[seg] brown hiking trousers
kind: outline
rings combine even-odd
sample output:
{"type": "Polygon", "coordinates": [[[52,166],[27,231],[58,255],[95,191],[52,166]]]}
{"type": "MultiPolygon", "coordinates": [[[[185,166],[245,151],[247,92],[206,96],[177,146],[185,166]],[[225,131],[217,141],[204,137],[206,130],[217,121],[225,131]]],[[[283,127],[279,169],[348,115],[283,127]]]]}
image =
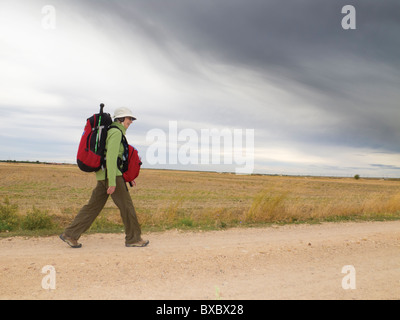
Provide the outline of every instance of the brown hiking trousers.
{"type": "MultiPolygon", "coordinates": [[[[97,181],[97,185],[93,191],[89,201],[79,212],[72,223],[65,229],[65,235],[77,240],[80,238],[81,234],[88,230],[105,205],[109,196],[107,193],[108,185],[105,180],[97,181]]],[[[125,228],[125,243],[129,244],[137,242],[141,240],[141,229],[137,218],[135,209],[130,195],[122,176],[116,176],[116,188],[114,192],[111,196],[114,202],[120,210],[121,217],[125,228]]]]}

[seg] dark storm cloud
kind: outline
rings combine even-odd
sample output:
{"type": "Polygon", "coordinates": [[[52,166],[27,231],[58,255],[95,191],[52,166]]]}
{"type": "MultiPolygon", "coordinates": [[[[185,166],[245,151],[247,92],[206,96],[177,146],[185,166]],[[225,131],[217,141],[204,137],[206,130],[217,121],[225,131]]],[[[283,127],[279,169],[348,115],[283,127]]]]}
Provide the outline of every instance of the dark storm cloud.
{"type": "MultiPolygon", "coordinates": [[[[187,0],[148,0],[144,1],[96,1],[96,8],[90,8],[93,15],[99,10],[106,14],[111,15],[122,23],[129,38],[129,31],[140,31],[160,49],[167,58],[179,68],[193,71],[190,61],[185,61],[180,55],[174,54],[174,44],[178,43],[205,61],[218,64],[231,65],[253,71],[303,100],[317,105],[318,110],[323,111],[323,116],[318,119],[319,123],[310,123],[308,119],[299,118],[297,123],[285,123],[290,112],[282,105],[280,125],[282,135],[297,136],[301,133],[302,138],[315,143],[336,143],[360,147],[379,147],[398,151],[397,142],[400,137],[397,127],[397,120],[400,116],[398,87],[400,80],[400,19],[400,4],[397,0],[373,1],[358,1],[351,3],[347,0],[324,1],[306,0],[212,0],[195,1],[187,0]],[[345,30],[341,27],[342,7],[350,3],[356,7],[356,30],[345,30]],[[328,122],[335,118],[334,124],[327,127],[321,123],[328,122]],[[309,131],[305,126],[311,126],[315,130],[309,131]]],[[[262,127],[262,123],[267,123],[269,108],[267,104],[264,109],[251,110],[256,113],[253,124],[262,127]]],[[[94,2],[85,2],[88,6],[94,2]]]]}
{"type": "MultiPolygon", "coordinates": [[[[61,98],[60,107],[51,114],[64,115],[64,101],[68,102],[72,117],[83,118],[91,108],[92,101],[100,96],[108,96],[107,106],[133,101],[140,106],[142,132],[175,120],[212,127],[224,126],[255,129],[256,147],[266,148],[272,144],[322,157],[343,146],[343,150],[371,149],[391,154],[399,152],[400,82],[400,1],[394,0],[194,0],[52,0],[57,12],[57,29],[54,34],[62,49],[63,59],[54,59],[54,65],[35,84],[36,88],[61,98]],[[350,4],[356,8],[356,30],[343,30],[341,23],[343,16],[342,7],[350,4]],[[50,81],[48,75],[55,75],[55,80],[50,81]],[[68,55],[74,58],[68,63],[68,55]]],[[[32,14],[40,20],[40,9],[48,1],[38,0],[30,2],[32,14]]],[[[21,54],[24,63],[31,62],[37,72],[37,61],[30,56],[21,54]]],[[[20,42],[22,53],[31,48],[26,44],[20,42]]],[[[382,163],[383,167],[389,169],[391,163],[382,163]]]]}
{"type": "MultiPolygon", "coordinates": [[[[299,81],[312,84],[314,87],[323,86],[313,69],[307,70],[303,65],[303,61],[314,61],[316,65],[329,63],[329,58],[336,56],[339,60],[350,56],[399,66],[400,42],[398,35],[400,24],[398,17],[400,6],[399,1],[364,1],[354,4],[357,11],[357,30],[345,32],[341,26],[341,21],[344,16],[340,11],[349,1],[281,0],[207,0],[203,1],[185,0],[150,1],[110,1],[104,2],[107,12],[117,14],[130,24],[141,26],[157,43],[164,44],[168,43],[168,39],[173,39],[190,48],[207,59],[214,59],[236,65],[241,65],[268,73],[275,72],[299,81]]],[[[324,67],[321,71],[335,71],[324,67]]]]}
{"type": "Polygon", "coordinates": [[[386,169],[395,170],[400,170],[400,167],[392,165],[388,165],[376,164],[372,164],[369,166],[374,167],[386,169]]]}

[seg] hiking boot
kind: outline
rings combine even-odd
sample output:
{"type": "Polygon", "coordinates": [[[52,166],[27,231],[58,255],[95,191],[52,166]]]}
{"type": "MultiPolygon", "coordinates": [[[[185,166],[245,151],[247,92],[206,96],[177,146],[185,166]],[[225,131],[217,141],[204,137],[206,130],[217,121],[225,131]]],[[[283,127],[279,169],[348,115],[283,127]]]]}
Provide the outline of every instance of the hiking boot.
{"type": "Polygon", "coordinates": [[[126,247],[144,247],[148,245],[149,244],[149,240],[140,240],[140,241],[133,243],[129,244],[131,243],[126,243],[126,247]]]}
{"type": "Polygon", "coordinates": [[[78,243],[77,240],[76,240],[72,238],[67,236],[64,233],[59,236],[61,240],[62,240],[67,243],[70,247],[75,248],[81,248],[82,246],[82,244],[78,243]]]}

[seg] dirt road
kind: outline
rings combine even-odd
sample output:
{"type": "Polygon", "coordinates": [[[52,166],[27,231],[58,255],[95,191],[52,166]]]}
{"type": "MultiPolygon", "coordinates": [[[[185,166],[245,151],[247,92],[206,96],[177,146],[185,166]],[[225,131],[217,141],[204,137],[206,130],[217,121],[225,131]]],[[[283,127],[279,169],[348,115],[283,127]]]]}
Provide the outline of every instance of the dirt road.
{"type": "Polygon", "coordinates": [[[173,231],[145,234],[150,241],[149,248],[125,248],[123,234],[103,234],[82,236],[83,249],[71,249],[57,237],[33,238],[8,238],[0,240],[0,299],[226,299],[400,299],[400,221],[390,222],[331,223],[317,225],[292,225],[277,227],[243,229],[209,232],[183,232],[173,231]],[[54,266],[56,289],[42,289],[42,279],[51,275],[42,273],[42,268],[47,265],[54,266]],[[353,266],[352,272],[342,273],[343,266],[353,266]],[[345,290],[342,286],[342,280],[345,286],[356,286],[345,290]]]}

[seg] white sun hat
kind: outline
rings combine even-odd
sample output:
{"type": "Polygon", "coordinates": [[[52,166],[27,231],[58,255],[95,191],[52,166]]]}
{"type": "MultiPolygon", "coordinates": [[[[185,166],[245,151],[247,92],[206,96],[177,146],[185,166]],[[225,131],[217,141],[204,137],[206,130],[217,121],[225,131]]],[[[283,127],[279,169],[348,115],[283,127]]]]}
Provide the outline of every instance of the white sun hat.
{"type": "Polygon", "coordinates": [[[119,118],[128,117],[132,117],[134,121],[135,119],[136,121],[136,117],[134,117],[131,110],[125,107],[119,107],[121,108],[117,108],[114,112],[114,119],[119,118]]]}

